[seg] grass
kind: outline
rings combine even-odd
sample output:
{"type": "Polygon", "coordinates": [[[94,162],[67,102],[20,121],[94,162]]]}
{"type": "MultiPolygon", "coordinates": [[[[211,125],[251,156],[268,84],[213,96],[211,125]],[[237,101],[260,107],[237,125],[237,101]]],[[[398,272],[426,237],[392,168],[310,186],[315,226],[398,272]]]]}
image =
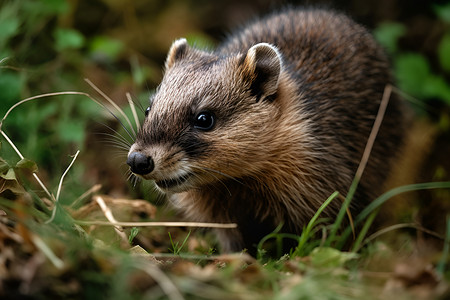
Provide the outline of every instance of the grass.
{"type": "MultiPolygon", "coordinates": [[[[101,193],[107,190],[96,181],[91,188],[81,184],[84,149],[82,145],[88,123],[98,115],[96,103],[114,113],[114,119],[123,124],[121,145],[126,147],[139,127],[136,109],[130,93],[125,96],[131,108],[125,113],[119,111],[111,99],[89,80],[85,81],[107,104],[102,104],[91,95],[79,92],[46,93],[58,89],[68,90],[80,85],[84,74],[94,73],[92,81],[100,82],[105,74],[94,74],[99,66],[108,72],[108,85],[128,90],[129,59],[133,81],[146,96],[149,88],[159,83],[160,58],[164,56],[165,48],[153,55],[155,45],[164,45],[160,32],[169,32],[166,28],[173,28],[173,21],[189,30],[202,19],[209,29],[208,18],[201,17],[205,10],[172,3],[164,4],[166,17],[160,17],[161,10],[148,5],[146,14],[135,14],[145,8],[138,4],[127,3],[125,23],[121,23],[115,4],[105,4],[98,30],[88,32],[79,28],[91,28],[91,21],[80,18],[80,9],[87,9],[76,2],[24,0],[20,2],[7,0],[0,11],[0,23],[4,33],[0,35],[0,85],[2,89],[0,104],[11,106],[0,123],[1,153],[18,155],[18,161],[0,159],[0,298],[58,299],[63,298],[104,299],[409,299],[414,295],[442,299],[448,296],[449,278],[450,220],[447,219],[444,237],[429,231],[407,216],[415,214],[409,210],[398,223],[369,234],[380,208],[390,208],[393,196],[431,189],[447,193],[449,182],[436,182],[397,187],[380,196],[358,216],[350,216],[347,209],[360,176],[356,176],[337,219],[331,227],[326,225],[320,214],[330,202],[338,200],[336,193],[329,197],[306,226],[300,236],[281,234],[276,230],[260,242],[257,260],[244,253],[217,256],[214,242],[195,231],[195,227],[218,227],[233,228],[234,224],[179,223],[159,209],[157,217],[147,218],[141,216],[152,214],[140,207],[133,211],[128,209],[139,201],[125,199],[125,204],[110,203],[101,193]],[[282,239],[294,239],[299,244],[291,254],[281,256],[276,259],[265,256],[265,242],[274,240],[280,246],[282,239]],[[441,245],[425,258],[425,266],[413,259],[420,249],[421,234],[436,236],[441,245]],[[145,27],[149,38],[156,37],[160,40],[143,43],[149,48],[134,48],[140,43],[130,42],[130,32],[139,32],[145,27]],[[354,226],[340,228],[347,217],[354,226]],[[31,93],[42,93],[13,104],[17,99],[28,97],[31,93]],[[349,251],[343,250],[346,243],[352,244],[349,251]],[[77,213],[83,209],[88,212],[85,216],[77,213]],[[78,105],[80,98],[89,100],[78,105]],[[42,126],[58,132],[45,131],[42,126]],[[132,44],[132,55],[127,51],[132,44]],[[39,166],[28,158],[39,161],[39,166]],[[164,217],[171,222],[161,222],[164,217]],[[128,28],[122,37],[123,28],[128,28]]],[[[386,24],[377,28],[376,37],[390,52],[400,87],[414,98],[402,93],[403,98],[412,99],[422,113],[431,113],[437,107],[440,131],[449,128],[448,114],[430,102],[437,101],[442,105],[449,103],[449,38],[449,5],[433,7],[439,14],[439,24],[434,24],[435,39],[428,44],[427,51],[438,50],[433,58],[403,47],[409,43],[399,43],[399,37],[407,37],[408,28],[401,24],[386,24]],[[440,28],[445,32],[440,38],[435,31],[440,28]]],[[[165,39],[169,46],[172,38],[168,33],[165,39]]],[[[362,174],[363,162],[357,174],[362,174]]],[[[219,4],[220,12],[227,11],[219,4]]]]}
{"type": "Polygon", "coordinates": [[[175,255],[179,255],[186,244],[186,243],[188,240],[191,233],[190,231],[189,231],[182,243],[176,242],[173,241],[170,232],[168,232],[169,237],[172,248],[168,250],[171,252],[175,255]]]}
{"type": "MultiPolygon", "coordinates": [[[[178,227],[225,227],[232,228],[235,224],[213,224],[166,222],[125,222],[115,220],[113,209],[99,195],[94,198],[106,220],[81,220],[74,217],[69,208],[59,203],[64,179],[76,162],[77,152],[61,176],[54,196],[38,176],[36,165],[24,157],[1,127],[11,110],[24,103],[55,95],[63,96],[73,92],[43,95],[26,99],[10,109],[0,123],[0,133],[22,160],[13,167],[2,167],[0,207],[6,215],[0,224],[7,237],[0,238],[0,246],[4,248],[0,257],[5,259],[4,253],[11,253],[9,267],[3,276],[5,285],[1,292],[8,297],[17,293],[28,294],[32,289],[36,299],[52,297],[74,297],[88,299],[144,299],[225,299],[359,299],[363,296],[376,299],[385,286],[365,278],[364,274],[371,271],[364,268],[374,257],[361,250],[364,244],[368,250],[375,246],[367,233],[381,206],[396,195],[418,190],[433,189],[450,189],[450,182],[435,182],[403,186],[390,190],[376,199],[344,230],[339,231],[353,194],[349,192],[338,217],[331,227],[324,226],[320,215],[327,206],[338,197],[338,192],[334,193],[326,200],[306,226],[300,236],[281,234],[276,230],[259,243],[259,256],[256,260],[244,253],[231,255],[213,255],[211,242],[188,231],[187,234],[178,227]],[[265,257],[264,245],[267,240],[274,239],[279,242],[286,238],[298,240],[298,246],[293,252],[278,259],[265,257]],[[170,253],[151,253],[139,246],[132,247],[134,242],[138,243],[148,235],[158,237],[170,227],[174,230],[160,239],[170,253]],[[46,199],[21,183],[16,173],[18,167],[27,169],[45,192],[46,199]],[[113,227],[112,238],[98,238],[89,231],[93,227],[98,227],[104,232],[113,227]],[[349,252],[342,251],[356,226],[363,224],[349,252]],[[26,279],[13,272],[14,268],[26,269],[31,275],[26,279]],[[16,290],[10,282],[18,282],[23,288],[16,290]],[[325,240],[316,238],[320,230],[326,236],[325,240]],[[14,192],[14,196],[5,194],[7,189],[14,192]],[[191,242],[204,246],[190,247],[191,242]],[[6,220],[15,224],[10,226],[6,220]],[[33,257],[42,257],[38,261],[33,257]]],[[[450,238],[450,220],[447,220],[447,230],[441,255],[433,271],[441,277],[441,284],[448,285],[444,278],[448,277],[448,257],[450,238]]],[[[395,279],[395,270],[391,270],[384,282],[395,279]]],[[[410,295],[405,287],[399,298],[406,298],[410,295]]],[[[403,227],[396,226],[375,234],[380,234],[403,227]]],[[[350,189],[356,189],[357,178],[350,189]]],[[[125,123],[131,126],[132,122],[128,119],[125,123]]],[[[77,93],[92,98],[89,94],[77,93]]],[[[363,166],[358,173],[362,175],[363,166]]]]}

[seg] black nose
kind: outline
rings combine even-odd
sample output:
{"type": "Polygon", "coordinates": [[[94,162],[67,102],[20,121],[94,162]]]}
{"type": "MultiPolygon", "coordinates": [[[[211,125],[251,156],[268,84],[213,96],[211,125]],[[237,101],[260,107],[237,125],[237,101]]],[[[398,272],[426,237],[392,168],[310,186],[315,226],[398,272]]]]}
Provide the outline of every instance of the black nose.
{"type": "Polygon", "coordinates": [[[130,167],[132,172],[136,174],[143,175],[147,174],[153,171],[154,167],[154,163],[152,158],[143,154],[139,152],[133,152],[128,156],[127,163],[130,167]]]}

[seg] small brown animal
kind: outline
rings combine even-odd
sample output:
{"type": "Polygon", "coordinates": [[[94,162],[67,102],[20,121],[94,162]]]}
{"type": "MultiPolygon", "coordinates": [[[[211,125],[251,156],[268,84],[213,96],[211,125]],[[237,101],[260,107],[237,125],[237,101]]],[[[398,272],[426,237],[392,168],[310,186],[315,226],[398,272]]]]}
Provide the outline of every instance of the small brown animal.
{"type": "MultiPolygon", "coordinates": [[[[159,189],[167,193],[172,203],[192,220],[210,222],[236,222],[238,229],[217,231],[223,251],[239,251],[246,247],[252,254],[258,241],[283,222],[283,231],[298,234],[323,202],[336,190],[345,195],[354,176],[376,116],[385,86],[392,82],[388,61],[383,51],[365,29],[342,14],[318,9],[288,9],[251,24],[234,34],[214,52],[198,50],[190,47],[184,39],[176,40],[169,51],[165,66],[165,75],[147,111],[143,126],[129,152],[127,161],[132,172],[155,182],[159,189]]],[[[402,102],[393,96],[353,202],[352,210],[356,212],[382,191],[383,184],[402,140],[404,125],[402,102]]],[[[334,218],[343,202],[336,200],[324,210],[324,216],[334,218]]]]}

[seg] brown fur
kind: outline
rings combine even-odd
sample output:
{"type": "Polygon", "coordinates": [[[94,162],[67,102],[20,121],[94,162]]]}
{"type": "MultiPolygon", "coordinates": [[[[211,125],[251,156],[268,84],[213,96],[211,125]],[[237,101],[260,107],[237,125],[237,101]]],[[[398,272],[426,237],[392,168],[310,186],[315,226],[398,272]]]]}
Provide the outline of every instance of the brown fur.
{"type": "MultiPolygon", "coordinates": [[[[155,166],[153,172],[141,175],[162,185],[163,180],[177,178],[180,184],[166,190],[173,204],[193,220],[213,222],[236,222],[239,227],[235,230],[218,231],[223,251],[238,251],[244,248],[253,249],[254,245],[280,223],[284,221],[284,231],[298,234],[327,197],[336,190],[345,195],[354,176],[375,118],[385,85],[391,82],[388,62],[383,52],[366,30],[343,15],[332,12],[311,9],[307,10],[287,10],[251,24],[230,37],[216,52],[206,52],[190,48],[183,39],[176,41],[169,52],[164,79],[154,97],[152,107],[130,152],[140,152],[153,159],[155,166]],[[213,129],[208,131],[195,130],[191,121],[200,111],[214,111],[216,122],[213,129]]],[[[393,96],[353,203],[354,213],[382,191],[383,183],[402,138],[404,121],[401,102],[393,96]]],[[[334,218],[342,203],[336,199],[323,214],[334,218]]]]}

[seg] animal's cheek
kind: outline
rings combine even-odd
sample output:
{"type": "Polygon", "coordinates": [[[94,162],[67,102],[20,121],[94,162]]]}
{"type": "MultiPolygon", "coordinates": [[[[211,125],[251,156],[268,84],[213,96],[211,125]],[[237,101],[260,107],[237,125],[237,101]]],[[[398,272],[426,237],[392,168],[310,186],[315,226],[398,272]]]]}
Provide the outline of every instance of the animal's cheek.
{"type": "Polygon", "coordinates": [[[220,150],[212,149],[207,156],[203,156],[191,161],[190,166],[200,172],[207,176],[215,181],[224,179],[232,177],[240,177],[245,171],[248,167],[247,163],[243,159],[240,153],[237,149],[233,150],[230,148],[226,149],[222,147],[220,150]]]}

